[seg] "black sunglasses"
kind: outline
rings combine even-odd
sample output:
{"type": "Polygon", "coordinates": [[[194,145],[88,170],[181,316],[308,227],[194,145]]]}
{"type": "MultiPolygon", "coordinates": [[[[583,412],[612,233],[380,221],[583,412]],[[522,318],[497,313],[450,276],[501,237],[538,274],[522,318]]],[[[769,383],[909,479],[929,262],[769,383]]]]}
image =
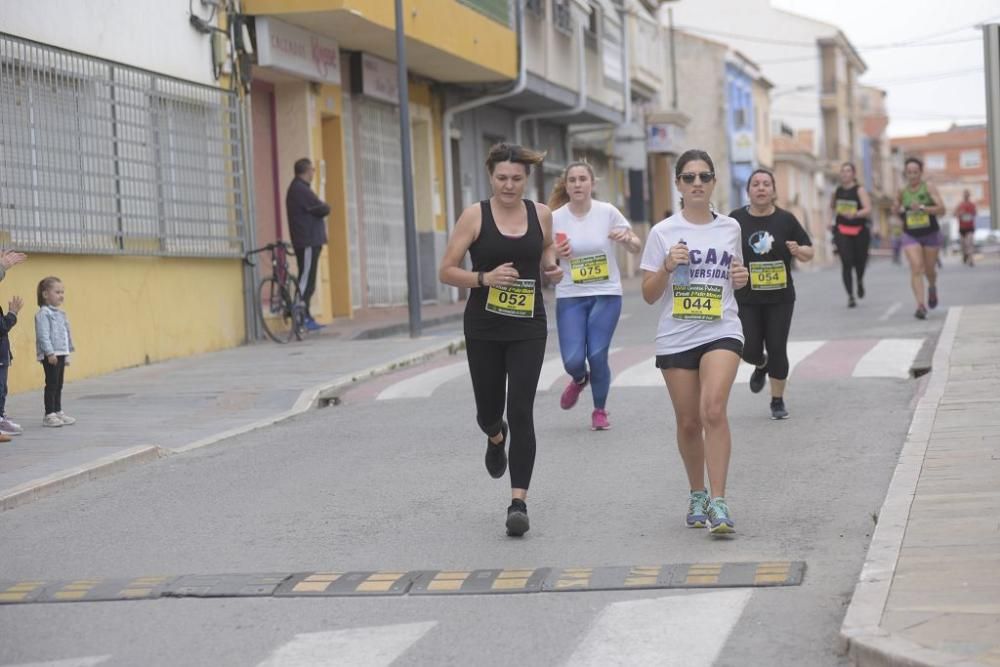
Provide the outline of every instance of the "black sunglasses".
{"type": "Polygon", "coordinates": [[[701,183],[708,183],[714,180],[715,176],[714,172],[701,172],[697,173],[682,173],[679,177],[685,184],[693,184],[697,176],[701,183]]]}

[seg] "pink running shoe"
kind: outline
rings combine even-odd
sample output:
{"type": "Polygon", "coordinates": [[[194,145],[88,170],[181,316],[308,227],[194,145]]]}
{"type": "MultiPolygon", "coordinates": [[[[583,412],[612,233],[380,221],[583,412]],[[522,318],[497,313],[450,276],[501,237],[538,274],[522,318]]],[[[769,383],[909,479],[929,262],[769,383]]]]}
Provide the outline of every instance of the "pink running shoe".
{"type": "Polygon", "coordinates": [[[589,382],[589,375],[582,383],[577,383],[572,379],[563,392],[560,399],[560,405],[563,410],[568,410],[575,406],[580,395],[589,382]]]}
{"type": "Polygon", "coordinates": [[[606,410],[602,409],[595,409],[592,414],[592,430],[595,431],[607,430],[611,426],[608,419],[608,414],[606,410]]]}

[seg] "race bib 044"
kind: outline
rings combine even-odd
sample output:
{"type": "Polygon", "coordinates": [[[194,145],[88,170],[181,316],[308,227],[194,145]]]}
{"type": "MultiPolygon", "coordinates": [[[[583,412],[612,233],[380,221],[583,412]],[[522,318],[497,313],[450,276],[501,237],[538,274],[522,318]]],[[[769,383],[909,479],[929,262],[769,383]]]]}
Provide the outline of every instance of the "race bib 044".
{"type": "Polygon", "coordinates": [[[582,284],[605,281],[609,279],[609,262],[605,253],[591,255],[572,258],[570,262],[572,282],[576,284],[582,284]]]}
{"type": "Polygon", "coordinates": [[[530,318],[534,316],[535,298],[535,281],[531,279],[520,279],[510,286],[490,286],[485,310],[503,316],[522,318],[530,318]]]}
{"type": "Polygon", "coordinates": [[[749,268],[751,289],[757,291],[763,291],[784,289],[787,285],[787,274],[786,267],[783,261],[775,261],[749,262],[749,268]]]}
{"type": "Polygon", "coordinates": [[[723,287],[718,285],[694,284],[685,286],[673,286],[673,300],[672,315],[675,319],[690,320],[716,321],[722,318],[722,307],[723,287]]]}

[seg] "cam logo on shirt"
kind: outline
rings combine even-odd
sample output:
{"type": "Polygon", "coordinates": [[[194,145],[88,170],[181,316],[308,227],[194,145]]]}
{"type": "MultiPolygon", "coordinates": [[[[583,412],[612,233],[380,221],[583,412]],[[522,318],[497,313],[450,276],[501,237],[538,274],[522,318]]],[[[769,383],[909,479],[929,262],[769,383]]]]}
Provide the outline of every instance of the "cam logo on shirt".
{"type": "Polygon", "coordinates": [[[729,268],[732,262],[733,256],[726,251],[719,251],[714,248],[705,249],[689,249],[690,275],[692,282],[696,279],[709,279],[713,278],[722,279],[729,279],[729,268]]]}

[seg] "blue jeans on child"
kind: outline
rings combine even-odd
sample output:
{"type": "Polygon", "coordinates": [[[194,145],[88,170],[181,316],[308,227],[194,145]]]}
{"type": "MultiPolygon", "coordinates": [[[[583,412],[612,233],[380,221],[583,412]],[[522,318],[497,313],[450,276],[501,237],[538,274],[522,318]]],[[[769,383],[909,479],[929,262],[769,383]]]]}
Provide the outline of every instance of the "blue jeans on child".
{"type": "Polygon", "coordinates": [[[602,296],[560,298],[556,300],[557,324],[561,355],[566,372],[576,381],[581,381],[588,375],[588,366],[595,409],[604,409],[611,381],[611,372],[608,362],[609,347],[621,313],[622,297],[617,295],[600,295],[602,296]]]}

